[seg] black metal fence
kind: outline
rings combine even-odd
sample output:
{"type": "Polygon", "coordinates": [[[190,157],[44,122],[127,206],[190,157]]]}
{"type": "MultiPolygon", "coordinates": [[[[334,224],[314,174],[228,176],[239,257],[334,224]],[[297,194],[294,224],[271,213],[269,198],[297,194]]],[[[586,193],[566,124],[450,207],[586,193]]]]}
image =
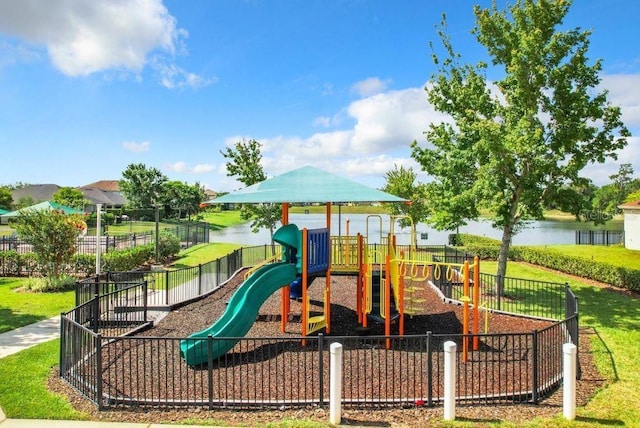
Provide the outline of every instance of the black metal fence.
{"type": "Polygon", "coordinates": [[[600,230],[575,230],[575,243],[578,245],[602,245],[606,246],[619,244],[624,242],[624,231],[600,230]]]}
{"type": "MultiPolygon", "coordinates": [[[[154,296],[165,296],[166,303],[178,304],[203,295],[221,286],[241,268],[265,260],[273,254],[273,248],[267,245],[240,249],[214,262],[178,271],[154,273],[110,273],[78,285],[78,307],[62,316],[60,373],[62,378],[101,408],[124,406],[198,406],[212,408],[231,406],[245,407],[325,405],[328,401],[329,346],[333,341],[344,344],[343,403],[353,407],[423,405],[434,406],[443,402],[443,343],[449,339],[461,345],[463,341],[478,342],[467,354],[457,353],[457,402],[464,404],[536,403],[558,387],[562,380],[562,344],[569,342],[578,344],[578,301],[566,285],[519,280],[506,287],[509,293],[519,291],[531,299],[540,295],[539,306],[545,310],[525,311],[527,315],[560,320],[541,330],[519,333],[467,335],[434,335],[373,337],[306,337],[304,346],[302,337],[248,338],[210,338],[203,344],[211,350],[216,340],[233,340],[238,342],[230,352],[199,367],[189,367],[180,356],[180,341],[194,339],[157,337],[129,336],[132,331],[148,326],[148,305],[154,303],[154,296]]],[[[502,310],[513,312],[523,311],[527,306],[498,300],[502,310]]],[[[448,284],[452,299],[458,297],[459,286],[448,284]]],[[[452,252],[446,257],[458,257],[452,252]]]]}
{"type": "Polygon", "coordinates": [[[148,283],[149,290],[148,305],[154,307],[176,306],[204,296],[217,289],[232,277],[234,273],[246,266],[253,266],[271,257],[276,249],[269,245],[262,245],[237,249],[223,257],[207,263],[196,266],[173,270],[125,272],[104,272],[99,278],[91,277],[77,282],[76,289],[76,304],[82,303],[94,297],[96,284],[124,283],[143,280],[148,283]]]}
{"type": "MultiPolygon", "coordinates": [[[[75,244],[77,253],[88,254],[95,254],[98,245],[100,245],[102,253],[120,249],[132,248],[137,246],[149,244],[155,242],[155,231],[144,231],[140,232],[118,235],[104,235],[99,238],[95,236],[82,236],[78,237],[75,244]]],[[[175,235],[180,239],[183,247],[189,247],[201,243],[209,243],[209,223],[197,223],[182,223],[169,227],[163,227],[162,230],[175,235]]],[[[15,251],[20,254],[24,254],[33,252],[32,245],[28,244],[25,240],[15,236],[0,236],[0,251],[15,251]]]]}
{"type": "MultiPolygon", "coordinates": [[[[351,407],[437,405],[443,403],[444,361],[443,343],[450,340],[460,345],[464,340],[472,341],[474,336],[425,334],[418,336],[328,337],[307,337],[303,347],[301,337],[207,339],[204,345],[213,350],[215,340],[238,340],[236,347],[219,359],[210,358],[205,365],[189,368],[180,357],[180,341],[192,339],[171,338],[108,336],[94,333],[63,317],[62,329],[64,336],[61,376],[101,408],[124,406],[198,406],[211,408],[230,407],[255,408],[288,406],[327,405],[329,396],[329,345],[336,341],[343,345],[343,404],[351,407]]],[[[536,403],[558,387],[562,380],[562,345],[568,341],[571,318],[542,330],[523,333],[477,335],[479,346],[478,351],[470,351],[465,360],[463,352],[457,352],[457,402],[461,404],[497,404],[536,403]]]]}

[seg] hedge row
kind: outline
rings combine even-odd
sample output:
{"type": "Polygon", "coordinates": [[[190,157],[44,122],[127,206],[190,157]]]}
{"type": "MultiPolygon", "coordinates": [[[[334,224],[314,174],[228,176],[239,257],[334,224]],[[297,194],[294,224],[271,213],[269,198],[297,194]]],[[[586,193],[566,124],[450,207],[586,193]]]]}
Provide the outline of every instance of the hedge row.
{"type": "MultiPolygon", "coordinates": [[[[132,270],[154,259],[155,255],[155,243],[119,250],[109,251],[101,256],[101,271],[127,271],[132,270]]],[[[30,276],[41,271],[39,262],[35,253],[27,253],[21,254],[15,251],[0,251],[0,275],[7,276],[16,276],[25,275],[30,276]]],[[[80,276],[88,276],[95,273],[96,254],[84,254],[78,253],[73,256],[71,262],[63,268],[63,273],[80,276]]],[[[180,241],[174,235],[161,233],[159,244],[160,260],[166,260],[178,254],[180,250],[180,241]]]]}
{"type": "MultiPolygon", "coordinates": [[[[511,246],[509,253],[509,260],[526,262],[556,270],[566,273],[636,291],[640,291],[640,270],[628,268],[568,255],[557,251],[535,247],[521,246],[511,246]]],[[[500,247],[500,242],[489,238],[466,234],[460,234],[459,238],[466,252],[476,255],[484,259],[497,259],[500,247]]]]}

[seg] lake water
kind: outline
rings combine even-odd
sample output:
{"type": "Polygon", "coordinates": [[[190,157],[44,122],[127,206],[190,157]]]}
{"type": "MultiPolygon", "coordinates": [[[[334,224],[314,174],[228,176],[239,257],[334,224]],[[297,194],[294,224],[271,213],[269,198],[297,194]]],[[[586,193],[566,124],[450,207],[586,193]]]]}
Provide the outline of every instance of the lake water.
{"type": "MultiPolygon", "coordinates": [[[[610,221],[604,226],[595,227],[589,223],[570,221],[531,221],[527,227],[513,237],[513,245],[575,244],[575,230],[623,230],[623,223],[619,221],[610,221]]],[[[369,243],[380,243],[380,236],[386,236],[390,229],[390,217],[386,215],[374,216],[363,214],[332,214],[331,235],[347,235],[347,220],[348,222],[348,234],[353,236],[359,233],[369,236],[369,243]]],[[[219,230],[211,233],[211,242],[225,242],[241,244],[249,246],[266,244],[270,242],[269,230],[263,229],[258,233],[252,233],[248,223],[219,230]]],[[[453,231],[438,231],[421,222],[417,227],[418,239],[418,244],[429,245],[448,244],[448,235],[453,231]],[[420,239],[426,233],[428,239],[420,239]]],[[[501,240],[502,232],[491,227],[490,221],[473,221],[459,229],[459,233],[469,233],[501,240]]],[[[289,222],[295,224],[299,227],[311,229],[325,227],[326,221],[326,214],[289,214],[289,222]]],[[[410,243],[410,231],[408,227],[403,229],[396,225],[394,229],[397,236],[397,243],[403,245],[410,243]]]]}

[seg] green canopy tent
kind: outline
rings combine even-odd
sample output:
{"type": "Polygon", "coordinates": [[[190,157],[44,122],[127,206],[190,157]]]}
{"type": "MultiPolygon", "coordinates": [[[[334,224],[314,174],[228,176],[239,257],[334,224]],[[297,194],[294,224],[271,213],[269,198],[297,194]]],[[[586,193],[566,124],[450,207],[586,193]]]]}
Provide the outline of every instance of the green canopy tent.
{"type": "Polygon", "coordinates": [[[305,166],[245,188],[205,202],[205,204],[249,203],[323,203],[394,202],[407,203],[407,200],[396,196],[364,185],[310,166],[305,166]]]}
{"type": "Polygon", "coordinates": [[[22,213],[26,211],[38,211],[42,210],[61,211],[67,214],[84,214],[84,210],[80,210],[64,205],[51,201],[46,201],[27,207],[17,210],[5,213],[0,215],[1,218],[6,219],[19,216],[22,213]]]}

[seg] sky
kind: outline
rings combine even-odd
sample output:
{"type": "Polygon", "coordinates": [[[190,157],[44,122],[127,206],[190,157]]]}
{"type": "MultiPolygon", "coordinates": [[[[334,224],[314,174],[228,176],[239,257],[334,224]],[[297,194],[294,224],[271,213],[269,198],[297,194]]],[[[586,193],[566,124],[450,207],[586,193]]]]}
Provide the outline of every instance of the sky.
{"type": "MultiPolygon", "coordinates": [[[[473,4],[489,7],[491,0],[59,0],[0,0],[0,184],[29,183],[80,186],[100,180],[118,180],[129,163],[141,163],[161,170],[169,179],[200,184],[215,191],[230,191],[244,187],[226,174],[225,160],[220,151],[244,139],[254,139],[262,143],[262,165],[269,178],[308,164],[376,188],[384,185],[384,174],[397,166],[412,167],[422,181],[430,181],[411,157],[410,143],[415,140],[426,146],[424,132],[430,123],[444,120],[428,103],[424,88],[435,69],[432,63],[430,43],[439,44],[436,27],[445,13],[448,33],[465,63],[490,59],[469,31],[474,27],[473,4]]],[[[591,166],[584,173],[598,185],[606,184],[622,163],[631,163],[640,177],[640,25],[640,3],[636,0],[575,0],[563,27],[592,30],[589,59],[602,59],[601,89],[608,89],[610,102],[621,107],[624,121],[633,135],[617,160],[591,166]]]]}

